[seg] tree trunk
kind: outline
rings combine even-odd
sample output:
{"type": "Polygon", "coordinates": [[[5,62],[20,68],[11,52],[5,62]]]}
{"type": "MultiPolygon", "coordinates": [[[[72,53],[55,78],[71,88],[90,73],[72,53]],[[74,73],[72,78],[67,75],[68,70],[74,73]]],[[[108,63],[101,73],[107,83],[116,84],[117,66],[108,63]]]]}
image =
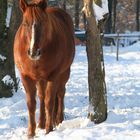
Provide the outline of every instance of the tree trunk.
{"type": "Polygon", "coordinates": [[[13,89],[17,90],[17,83],[15,73],[15,68],[13,56],[13,45],[15,34],[19,25],[20,19],[21,19],[21,15],[18,7],[18,1],[16,0],[12,1],[14,2],[12,11],[12,15],[11,19],[10,26],[7,36],[7,38],[5,38],[2,42],[2,46],[0,48],[1,49],[0,51],[2,55],[6,57],[6,60],[0,63],[0,72],[1,70],[0,77],[0,97],[9,97],[13,95],[13,89]],[[2,81],[2,79],[7,75],[9,75],[11,77],[14,82],[15,83],[9,84],[7,84],[2,81]]]}
{"type": "Polygon", "coordinates": [[[6,14],[7,8],[7,0],[0,0],[0,40],[1,42],[4,36],[2,35],[4,35],[5,25],[6,14]]]}
{"type": "Polygon", "coordinates": [[[102,4],[102,0],[94,0],[95,3],[99,6],[103,5],[102,4]]]}
{"type": "Polygon", "coordinates": [[[139,18],[140,6],[140,0],[137,0],[136,3],[136,30],[139,31],[140,31],[140,23],[139,18]]]}
{"type": "Polygon", "coordinates": [[[78,30],[79,26],[79,12],[80,0],[75,0],[75,28],[77,28],[78,30]]]}
{"type": "Polygon", "coordinates": [[[84,8],[85,8],[84,12],[86,17],[87,23],[87,49],[86,47],[88,62],[88,75],[89,93],[89,112],[88,117],[93,121],[96,123],[99,123],[105,121],[107,117],[107,99],[106,94],[105,77],[104,72],[102,66],[101,57],[102,59],[101,48],[101,43],[100,32],[97,25],[92,5],[93,5],[93,0],[84,0],[84,8]]]}
{"type": "Polygon", "coordinates": [[[113,26],[112,24],[113,28],[112,26],[112,32],[115,33],[116,31],[116,10],[117,4],[117,0],[113,0],[113,26]]]}
{"type": "Polygon", "coordinates": [[[114,0],[108,0],[109,11],[109,15],[108,19],[106,23],[105,29],[105,33],[112,33],[112,1],[114,0]]]}

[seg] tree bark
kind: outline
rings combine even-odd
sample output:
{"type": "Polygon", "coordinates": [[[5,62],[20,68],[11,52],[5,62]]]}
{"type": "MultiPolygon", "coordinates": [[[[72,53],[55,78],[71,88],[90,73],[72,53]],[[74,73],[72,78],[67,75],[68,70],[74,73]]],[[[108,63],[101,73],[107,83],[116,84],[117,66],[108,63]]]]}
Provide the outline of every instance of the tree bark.
{"type": "Polygon", "coordinates": [[[79,26],[79,12],[80,0],[75,0],[75,28],[77,28],[78,30],[79,26]]]}
{"type": "Polygon", "coordinates": [[[108,19],[106,23],[105,29],[105,33],[112,33],[112,1],[114,0],[108,0],[109,10],[109,15],[108,19]]]}
{"type": "Polygon", "coordinates": [[[94,0],[95,3],[99,6],[103,5],[102,4],[102,0],[94,0]]]}
{"type": "Polygon", "coordinates": [[[7,1],[5,0],[0,0],[0,40],[1,42],[4,36],[5,24],[6,15],[7,5],[7,1]]]}
{"type": "Polygon", "coordinates": [[[87,30],[86,28],[87,36],[87,49],[86,47],[88,62],[88,76],[89,94],[89,112],[88,117],[93,121],[96,123],[99,123],[105,121],[107,117],[107,101],[106,92],[105,79],[105,75],[102,66],[101,57],[102,59],[101,48],[101,44],[100,31],[98,28],[94,14],[93,7],[93,0],[84,0],[84,12],[86,17],[87,23],[87,30]]]}
{"type": "Polygon", "coordinates": [[[116,31],[116,12],[117,0],[108,0],[109,11],[109,15],[108,19],[106,23],[106,25],[105,28],[106,26],[105,31],[107,33],[115,33],[116,31]]]}
{"type": "Polygon", "coordinates": [[[139,17],[140,9],[140,1],[138,0],[136,2],[136,30],[139,31],[140,31],[140,21],[139,17]]]}
{"type": "Polygon", "coordinates": [[[117,4],[117,0],[113,0],[113,19],[112,32],[115,33],[116,31],[116,10],[117,4]]]}
{"type": "Polygon", "coordinates": [[[0,52],[2,55],[6,57],[6,59],[5,61],[0,63],[0,72],[1,70],[0,77],[0,97],[9,97],[13,95],[13,89],[17,90],[17,82],[15,74],[15,68],[13,56],[13,45],[15,34],[19,25],[19,24],[21,17],[20,11],[18,5],[18,1],[16,0],[12,1],[14,2],[13,7],[11,20],[10,25],[10,27],[8,31],[7,38],[5,38],[2,42],[2,46],[0,48],[1,49],[0,52]],[[14,82],[13,84],[8,84],[8,85],[3,82],[2,79],[7,75],[9,75],[11,77],[14,82]]]}

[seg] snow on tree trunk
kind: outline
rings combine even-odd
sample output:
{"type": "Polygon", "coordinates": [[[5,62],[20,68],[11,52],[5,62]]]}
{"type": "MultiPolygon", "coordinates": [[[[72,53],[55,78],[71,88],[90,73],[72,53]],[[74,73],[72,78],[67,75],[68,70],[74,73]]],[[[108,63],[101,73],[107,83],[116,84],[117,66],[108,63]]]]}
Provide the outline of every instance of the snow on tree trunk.
{"type": "Polygon", "coordinates": [[[9,28],[10,24],[11,17],[13,4],[12,1],[8,1],[8,2],[7,6],[8,4],[7,9],[6,24],[6,27],[9,28]]]}
{"type": "Polygon", "coordinates": [[[95,3],[94,0],[93,1],[93,6],[94,14],[96,18],[97,21],[101,20],[104,18],[104,14],[105,16],[108,12],[109,14],[108,4],[108,0],[95,0],[95,3]]]}
{"type": "Polygon", "coordinates": [[[98,25],[96,20],[93,8],[93,0],[84,0],[84,12],[86,17],[87,23],[87,29],[86,27],[87,35],[87,49],[88,67],[88,75],[89,93],[89,112],[88,117],[93,121],[96,123],[99,123],[105,121],[107,117],[107,99],[106,92],[105,79],[105,75],[103,70],[103,66],[101,50],[101,46],[100,29],[98,29],[98,25]]]}

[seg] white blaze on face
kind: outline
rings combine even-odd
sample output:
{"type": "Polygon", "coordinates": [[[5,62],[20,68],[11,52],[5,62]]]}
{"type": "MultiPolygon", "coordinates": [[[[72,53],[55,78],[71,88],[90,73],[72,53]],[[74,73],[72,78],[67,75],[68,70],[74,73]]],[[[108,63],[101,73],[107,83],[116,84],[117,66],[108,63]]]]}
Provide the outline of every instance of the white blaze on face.
{"type": "Polygon", "coordinates": [[[31,36],[30,49],[31,55],[33,53],[33,49],[35,40],[35,20],[32,25],[32,31],[31,36]]]}

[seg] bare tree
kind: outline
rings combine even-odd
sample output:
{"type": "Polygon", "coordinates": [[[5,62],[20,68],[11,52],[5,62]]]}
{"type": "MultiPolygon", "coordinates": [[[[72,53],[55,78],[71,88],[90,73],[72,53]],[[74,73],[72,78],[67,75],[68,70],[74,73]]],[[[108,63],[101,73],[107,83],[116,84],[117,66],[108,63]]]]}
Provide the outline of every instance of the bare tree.
{"type": "Polygon", "coordinates": [[[107,100],[106,93],[105,78],[105,74],[104,72],[102,63],[101,44],[100,29],[99,29],[94,15],[93,6],[93,0],[83,0],[84,2],[84,11],[86,18],[87,22],[87,26],[86,30],[87,34],[87,49],[86,47],[88,62],[88,76],[89,94],[89,113],[88,117],[93,121],[96,123],[99,123],[105,121],[107,117],[107,100]]]}
{"type": "Polygon", "coordinates": [[[8,73],[7,74],[8,61],[7,56],[8,58],[8,51],[5,45],[7,44],[7,35],[5,31],[6,28],[5,23],[7,8],[7,1],[3,0],[1,0],[0,3],[0,18],[1,16],[0,23],[0,38],[1,36],[0,41],[0,55],[2,55],[3,59],[0,58],[0,98],[3,97],[9,97],[13,95],[11,90],[12,88],[11,86],[6,84],[3,80],[3,79],[8,73]]]}
{"type": "Polygon", "coordinates": [[[0,0],[0,35],[1,39],[0,40],[2,39],[5,27],[6,11],[7,9],[7,1],[5,0],[0,0]]]}
{"type": "Polygon", "coordinates": [[[17,89],[17,83],[15,73],[15,69],[13,55],[13,43],[15,34],[19,25],[20,19],[21,18],[20,11],[18,7],[18,2],[17,0],[13,0],[13,7],[11,20],[10,25],[6,38],[5,37],[2,41],[2,46],[0,48],[1,49],[0,51],[2,54],[2,55],[6,57],[5,61],[1,62],[0,65],[0,72],[1,70],[0,77],[0,97],[8,97],[13,95],[13,90],[14,88],[17,89]],[[2,79],[7,75],[9,75],[12,79],[15,82],[11,84],[10,83],[8,84],[2,81],[2,79]]]}
{"type": "Polygon", "coordinates": [[[111,33],[112,31],[112,4],[113,0],[108,0],[108,5],[109,11],[109,15],[108,19],[106,23],[105,30],[106,33],[111,33]]]}
{"type": "Polygon", "coordinates": [[[115,33],[116,31],[116,12],[117,0],[108,0],[109,15],[108,19],[106,23],[105,30],[106,33],[115,33]]]}
{"type": "Polygon", "coordinates": [[[79,28],[79,12],[80,0],[75,0],[75,28],[79,28]]]}
{"type": "Polygon", "coordinates": [[[113,12],[112,23],[112,32],[115,33],[116,31],[116,10],[117,4],[117,0],[113,0],[113,4],[112,2],[113,6],[112,4],[113,8],[113,12]]]}
{"type": "Polygon", "coordinates": [[[136,3],[136,30],[139,31],[140,31],[140,18],[139,20],[140,16],[139,17],[140,13],[140,0],[137,0],[136,3]]]}

